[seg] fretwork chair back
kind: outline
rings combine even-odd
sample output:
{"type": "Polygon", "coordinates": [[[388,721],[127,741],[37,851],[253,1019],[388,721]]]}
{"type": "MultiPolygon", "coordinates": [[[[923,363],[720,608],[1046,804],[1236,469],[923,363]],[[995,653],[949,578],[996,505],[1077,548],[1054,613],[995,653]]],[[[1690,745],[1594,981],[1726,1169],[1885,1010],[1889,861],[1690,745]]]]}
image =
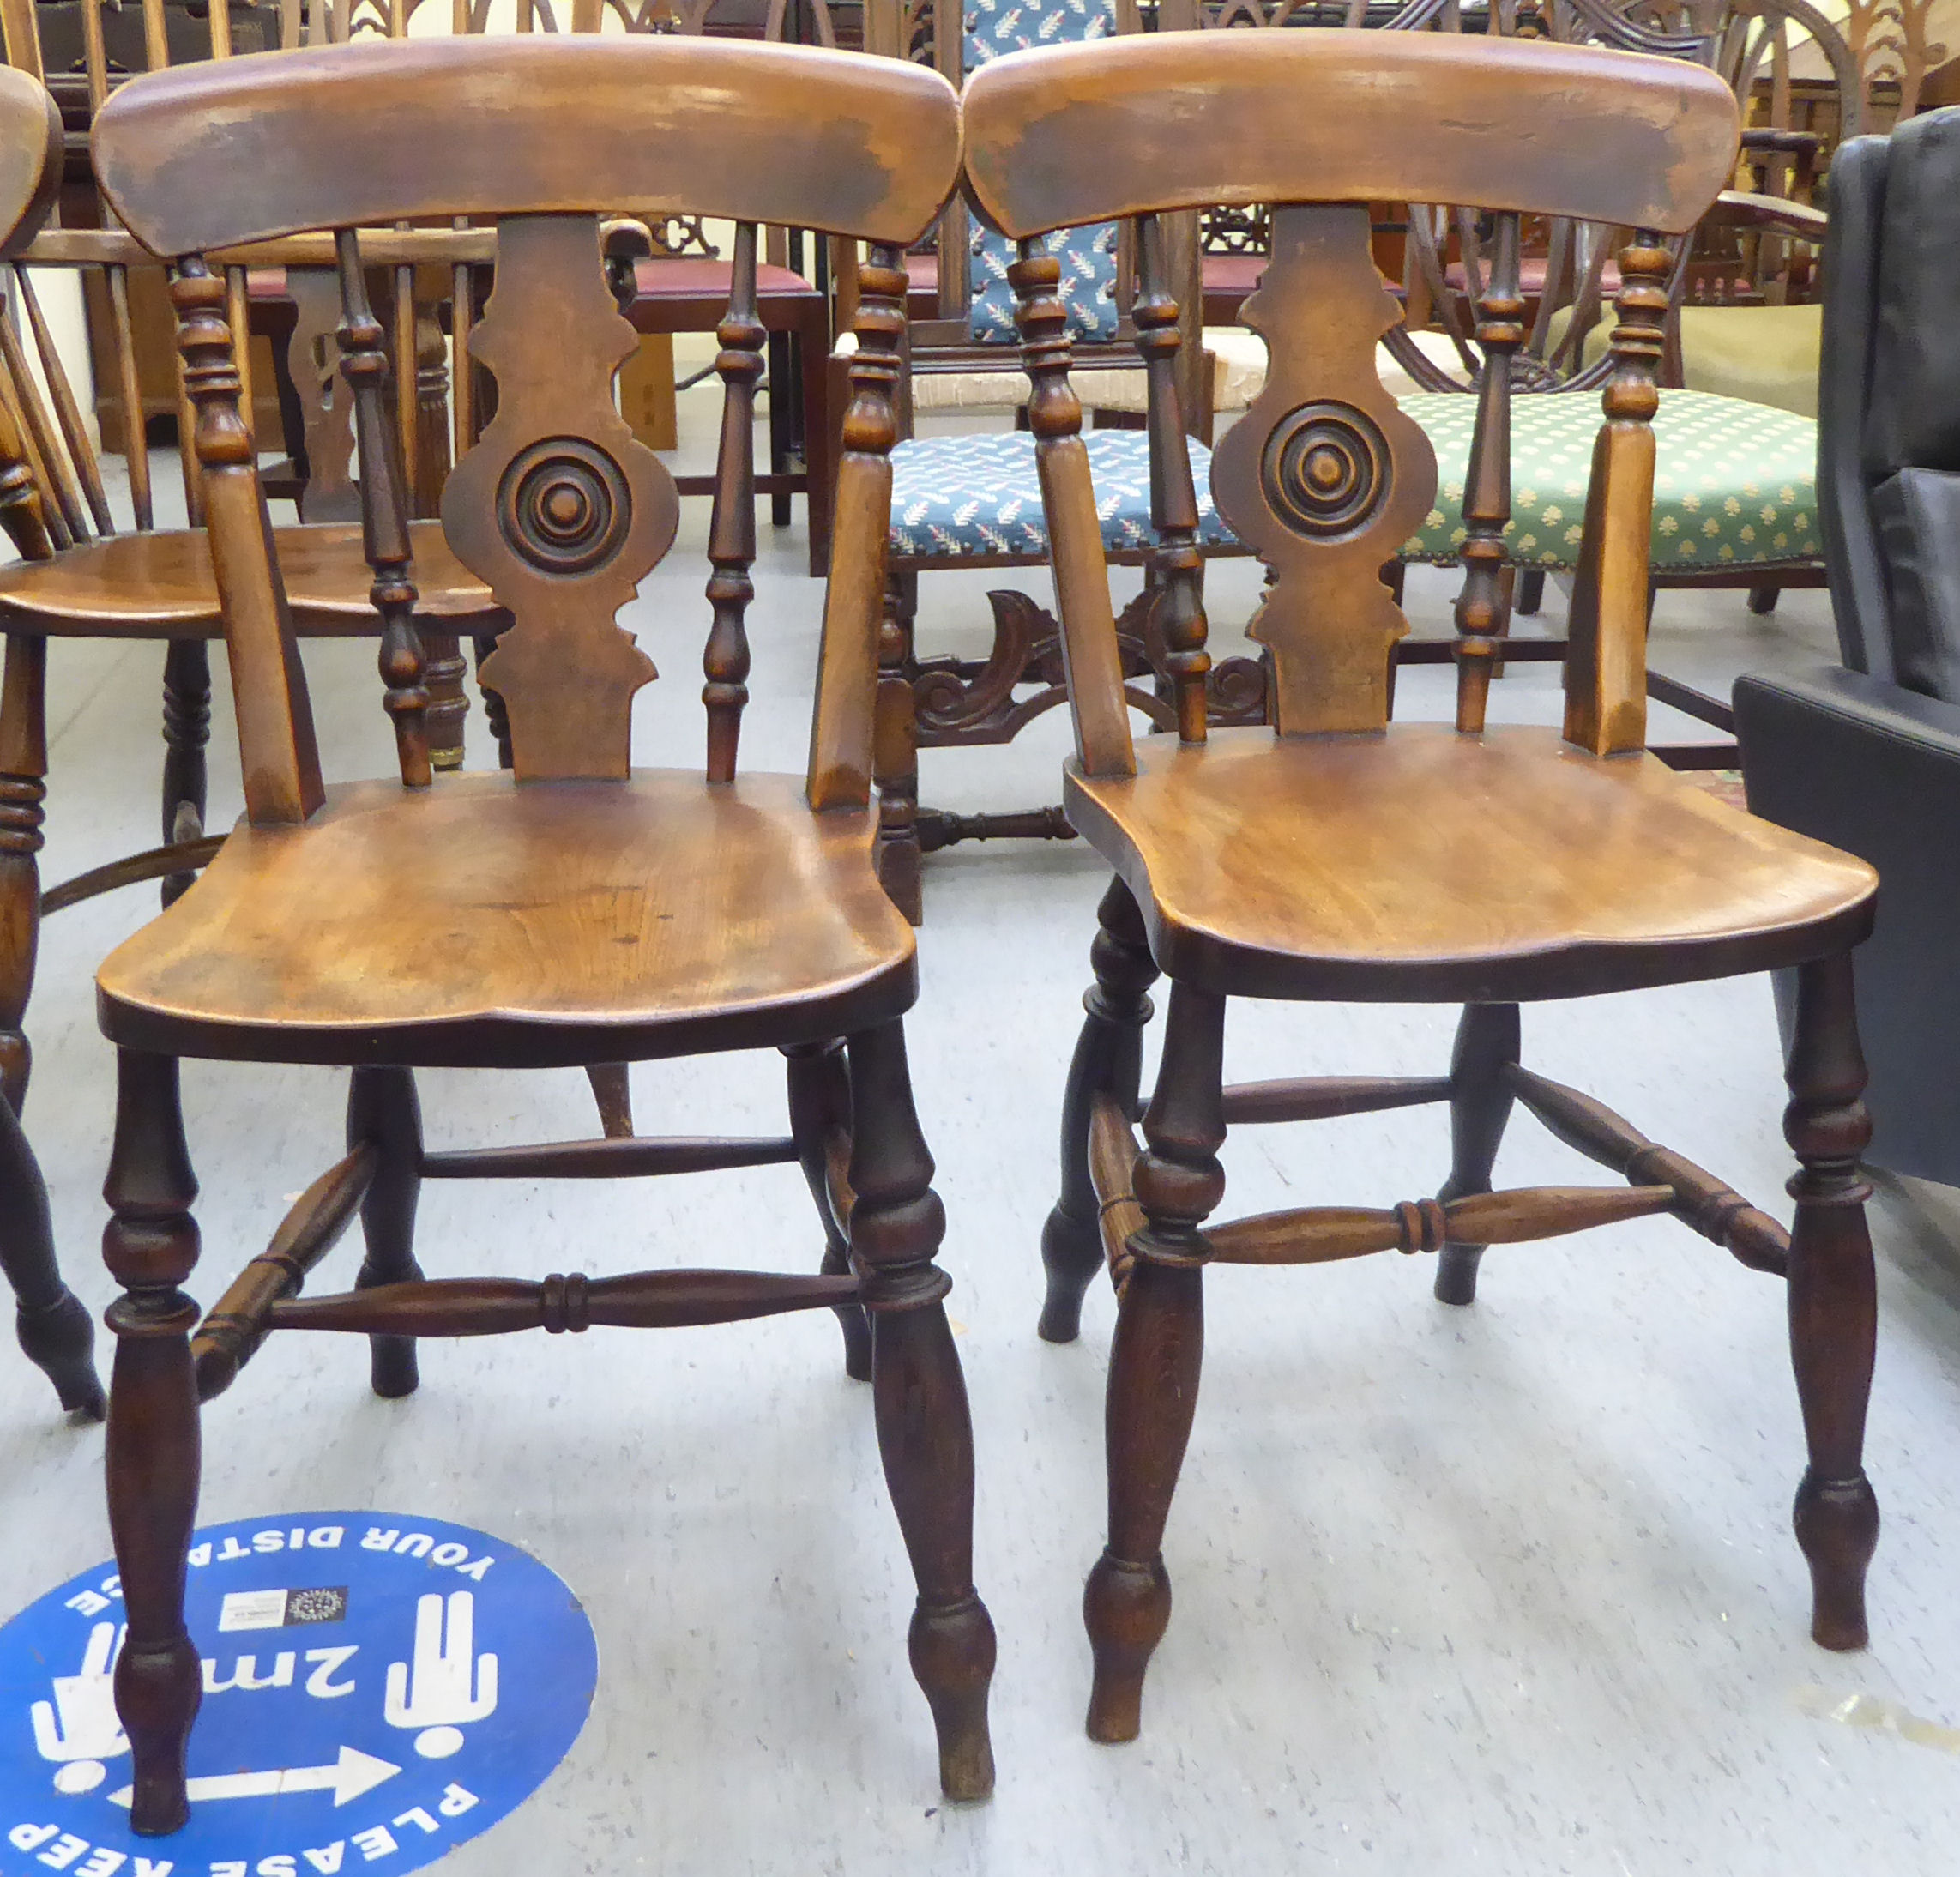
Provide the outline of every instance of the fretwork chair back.
{"type": "MultiPolygon", "coordinates": [[[[111,201],[145,245],[170,258],[225,613],[249,813],[195,887],[103,965],[98,1005],[120,1061],[106,1257],[119,1283],[106,1473],[130,1629],[118,1670],[118,1708],[134,1753],[134,1828],[167,1834],[186,1818],[185,1742],[197,1767],[198,1654],[181,1614],[184,1563],[198,1496],[198,1410],[276,1329],[367,1332],[380,1392],[414,1388],[416,1337],[719,1322],[829,1307],[845,1321],[847,1367],[869,1380],[889,1481],[920,1587],[910,1655],[938,1725],[944,1791],[972,1800],[992,1785],[985,1712],[992,1630],[971,1582],[972,1437],[935,1254],[944,1224],[908,1082],[902,1021],[916,993],[914,945],[872,872],[870,738],[902,280],[896,253],[937,214],[958,174],[957,100],[938,75],[856,55],[699,40],[534,36],[356,45],[154,75],[130,83],[97,121],[96,163],[111,201]],[[498,383],[497,413],[445,484],[442,526],[513,618],[482,673],[504,702],[513,767],[429,784],[406,712],[401,781],[323,788],[290,614],[240,414],[225,287],[202,255],[322,226],[336,230],[354,352],[371,343],[352,229],[429,215],[495,225],[498,277],[473,347],[498,383]],[[752,293],[756,224],[797,225],[874,242],[805,775],[736,774],[744,689],[716,664],[748,591],[757,338],[723,352],[727,396],[711,570],[706,770],[632,769],[630,704],[654,667],[615,615],[672,543],[679,505],[671,476],[615,411],[611,380],[635,341],[608,286],[600,214],[700,211],[740,225],[735,299],[752,293]],[[410,1237],[422,1177],[631,1174],[800,1162],[817,1198],[828,1246],[821,1276],[669,1270],[588,1278],[422,1280],[410,1237]],[[582,1065],[769,1047],[789,1058],[790,1130],[782,1139],[595,1142],[519,1152],[424,1154],[413,1089],[417,1067],[582,1065]],[[202,1323],[184,1290],[198,1252],[177,1086],[184,1055],[353,1066],[347,1158],[319,1180],[202,1323]],[[355,1290],[312,1300],[294,1293],[358,1207],[368,1246],[355,1290]]],[[[361,483],[371,563],[393,619],[413,607],[417,566],[394,477],[370,464],[361,483]]],[[[390,682],[414,685],[413,633],[390,682]]],[[[356,372],[365,417],[378,393],[356,372]]]]}
{"type": "MultiPolygon", "coordinates": [[[[121,512],[34,282],[39,268],[73,269],[100,281],[112,317],[103,338],[125,410],[141,409],[130,317],[130,269],[154,260],[120,226],[40,230],[5,263],[21,325],[0,314],[0,521],[21,558],[0,569],[0,632],[5,638],[4,734],[0,734],[0,787],[12,830],[0,857],[0,1266],[15,1295],[19,1340],[51,1379],[63,1407],[99,1419],[103,1400],[92,1364],[90,1322],[60,1279],[43,1177],[20,1123],[32,1063],[26,1030],[43,916],[125,884],[161,879],[166,901],[182,891],[221,842],[204,830],[210,681],[207,643],[225,631],[202,510],[202,481],[186,456],[183,496],[192,527],[160,528],[147,452],[134,441],[129,454],[129,509],[121,512]],[[85,637],[161,642],[164,647],[163,843],[42,891],[39,867],[47,788],[46,685],[49,643],[85,637]]],[[[280,529],[275,534],[295,631],[305,637],[380,637],[383,671],[399,672],[408,619],[384,632],[358,520],[280,529]]],[[[413,530],[423,575],[412,613],[427,629],[495,631],[505,617],[484,583],[449,553],[435,522],[413,530]]],[[[268,245],[219,258],[230,316],[244,317],[247,264],[320,262],[332,249],[317,240],[268,245]]],[[[9,59],[38,89],[39,57],[30,8],[8,16],[9,59]]],[[[365,454],[394,448],[395,424],[379,407],[365,454]]],[[[419,679],[390,691],[391,709],[419,711],[419,679]]],[[[385,347],[378,346],[354,364],[388,375],[385,347]]],[[[106,95],[106,67],[95,63],[90,82],[106,95]]],[[[468,238],[433,234],[437,244],[468,238]]]]}
{"type": "Polygon", "coordinates": [[[1136,1735],[1145,1666],[1170,1614],[1162,1536],[1197,1399],[1206,1266],[1312,1264],[1389,1249],[1438,1253],[1438,1297],[1468,1304],[1483,1248],[1668,1211],[1757,1270],[1787,1276],[1793,1353],[1810,1455],[1795,1521],[1814,1578],[1814,1637],[1835,1649],[1864,1643],[1863,1576],[1877,1525],[1860,1451],[1873,1353],[1874,1284],[1857,1156],[1866,1137],[1848,951],[1869,931],[1876,879],[1865,864],[1755,820],[1680,778],[1643,751],[1647,538],[1668,248],[1708,207],[1735,160],[1737,112],[1718,78],[1686,65],[1594,51],[1328,31],[1265,44],[1224,33],[1196,45],[1143,41],[1003,63],[968,88],[968,189],[983,213],[1025,244],[1016,274],[1060,594],[1077,752],[1064,777],[1069,817],[1114,868],[1064,1112],[1061,1196],[1044,1233],[1046,1338],[1072,1340],[1089,1281],[1107,1261],[1120,1295],[1107,1397],[1110,1536],[1084,1602],[1096,1668],[1089,1729],[1101,1740],[1136,1735]],[[1377,377],[1373,347],[1396,311],[1368,256],[1366,202],[1386,198],[1486,203],[1508,249],[1521,213],[1568,214],[1630,228],[1575,592],[1563,730],[1486,727],[1489,597],[1500,572],[1509,484],[1504,398],[1494,374],[1481,395],[1455,725],[1388,721],[1389,655],[1407,625],[1380,570],[1434,500],[1435,456],[1377,377]],[[1271,582],[1253,631],[1269,659],[1276,726],[1207,731],[1201,709],[1181,709],[1182,738],[1131,740],[1067,347],[1034,240],[1055,223],[1253,201],[1274,204],[1274,259],[1245,315],[1273,348],[1266,389],[1213,458],[1215,502],[1264,561],[1271,582]],[[1520,1065],[1519,1005],[1790,967],[1797,984],[1787,1132],[1800,1162],[1791,1231],[1586,1096],[1520,1065]],[[1315,1118],[1447,1101],[1454,1162],[1439,1192],[1385,1210],[1315,1207],[1215,1225],[1227,1125],[1315,1118]],[[1449,1075],[1223,1086],[1223,1017],[1230,998],[1462,1004],[1449,1075]],[[1514,1102],[1626,1185],[1492,1192],[1493,1163],[1514,1102]],[[1145,992],[1161,972],[1170,982],[1161,1068],[1135,1139],[1145,992]]]}

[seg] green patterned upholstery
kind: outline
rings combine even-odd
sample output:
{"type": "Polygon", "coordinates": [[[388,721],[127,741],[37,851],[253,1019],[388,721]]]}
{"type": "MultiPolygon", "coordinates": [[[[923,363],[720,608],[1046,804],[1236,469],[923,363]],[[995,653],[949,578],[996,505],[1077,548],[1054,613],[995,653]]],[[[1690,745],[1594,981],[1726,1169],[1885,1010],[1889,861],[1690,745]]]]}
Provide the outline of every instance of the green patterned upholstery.
{"type": "MultiPolygon", "coordinates": [[[[1661,571],[1814,561],[1821,552],[1816,509],[1816,423],[1786,411],[1695,391],[1669,389],[1660,393],[1651,564],[1661,571]]],[[[1512,520],[1506,538],[1511,558],[1521,564],[1567,570],[1577,563],[1595,439],[1601,420],[1599,396],[1589,393],[1521,394],[1511,401],[1512,520]]],[[[1444,563],[1453,561],[1465,537],[1461,509],[1476,400],[1468,395],[1430,394],[1402,399],[1402,408],[1422,427],[1438,456],[1438,503],[1400,558],[1444,563]]]]}

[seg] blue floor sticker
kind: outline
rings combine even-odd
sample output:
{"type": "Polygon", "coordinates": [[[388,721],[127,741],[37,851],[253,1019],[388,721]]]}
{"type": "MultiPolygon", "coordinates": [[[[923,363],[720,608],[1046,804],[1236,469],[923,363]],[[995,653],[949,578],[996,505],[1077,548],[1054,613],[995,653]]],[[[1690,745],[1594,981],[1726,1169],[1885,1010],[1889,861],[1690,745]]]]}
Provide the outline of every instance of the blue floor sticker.
{"type": "Polygon", "coordinates": [[[312,1512],[211,1526],[196,1533],[188,1578],[187,1624],[202,1658],[204,1698],[189,1748],[190,1822],[170,1838],[138,1838],[129,1827],[130,1753],[112,1705],[112,1668],[124,1636],[119,1581],[112,1563],[75,1577],[0,1627],[0,1877],[295,1877],[419,1869],[504,1817],[543,1783],[580,1734],[598,1673],[595,1641],[582,1607],[556,1574],[513,1546],[468,1528],[394,1513],[312,1512]]]}

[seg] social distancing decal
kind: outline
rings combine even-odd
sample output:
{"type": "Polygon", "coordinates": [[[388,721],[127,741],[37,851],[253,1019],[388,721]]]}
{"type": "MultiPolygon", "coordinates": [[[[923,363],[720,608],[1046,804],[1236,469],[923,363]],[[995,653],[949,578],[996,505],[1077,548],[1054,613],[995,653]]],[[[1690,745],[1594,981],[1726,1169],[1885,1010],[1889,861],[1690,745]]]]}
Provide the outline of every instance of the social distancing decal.
{"type": "Polygon", "coordinates": [[[113,1669],[124,1635],[119,1580],[112,1563],[80,1574],[0,1627],[0,1877],[306,1877],[414,1871],[500,1820],[539,1787],[572,1746],[588,1713],[598,1671],[595,1642],[584,1610],[561,1578],[522,1550],[479,1531],[406,1514],[332,1512],[274,1516],[199,1530],[190,1553],[185,1614],[202,1660],[203,1698],[189,1748],[190,1823],[167,1838],[139,1838],[130,1830],[130,1753],[113,1706],[113,1669]]]}

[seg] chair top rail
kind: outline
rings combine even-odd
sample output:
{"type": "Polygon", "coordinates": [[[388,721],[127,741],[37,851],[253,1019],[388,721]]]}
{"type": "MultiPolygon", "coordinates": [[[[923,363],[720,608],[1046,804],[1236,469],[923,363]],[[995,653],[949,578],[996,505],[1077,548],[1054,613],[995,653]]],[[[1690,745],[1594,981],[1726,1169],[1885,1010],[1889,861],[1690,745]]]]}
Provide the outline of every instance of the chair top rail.
{"type": "Polygon", "coordinates": [[[1691,229],[1732,174],[1740,130],[1734,96],[1716,73],[1673,59],[1539,42],[1330,28],[1308,33],[1149,36],[1007,56],[974,76],[963,94],[968,191],[982,214],[1005,233],[1023,238],[1072,225],[1182,208],[1287,202],[1446,201],[1678,233],[1691,229]]]}
{"type": "Polygon", "coordinates": [[[943,77],[919,67],[859,54],[667,35],[610,38],[536,34],[492,39],[414,39],[303,50],[271,58],[183,67],[134,79],[103,107],[93,136],[97,175],[119,219],[153,252],[167,258],[325,228],[454,215],[697,213],[905,244],[929,227],[956,181],[961,139],[956,98],[943,77]]]}
{"type": "Polygon", "coordinates": [[[51,95],[35,78],[13,68],[0,67],[0,255],[11,256],[29,244],[51,214],[58,192],[63,170],[63,133],[59,113],[51,95]]]}

